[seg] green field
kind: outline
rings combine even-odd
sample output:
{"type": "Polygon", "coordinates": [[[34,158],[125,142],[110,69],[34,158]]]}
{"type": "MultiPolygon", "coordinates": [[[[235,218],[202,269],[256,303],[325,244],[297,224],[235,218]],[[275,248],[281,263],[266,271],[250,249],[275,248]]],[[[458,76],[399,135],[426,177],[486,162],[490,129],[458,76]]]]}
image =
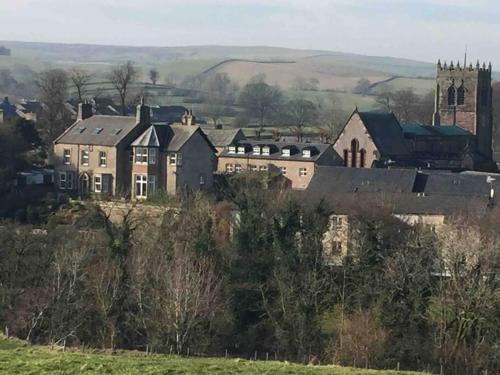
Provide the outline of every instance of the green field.
{"type": "Polygon", "coordinates": [[[92,352],[68,351],[64,352],[60,349],[52,349],[48,347],[30,346],[19,340],[7,339],[0,335],[0,374],[125,374],[256,374],[278,374],[317,375],[325,374],[334,375],[371,375],[422,374],[424,373],[387,371],[364,370],[334,366],[307,366],[274,361],[254,361],[239,359],[187,358],[164,355],[151,355],[146,357],[143,353],[119,351],[113,354],[102,352],[92,352]]]}

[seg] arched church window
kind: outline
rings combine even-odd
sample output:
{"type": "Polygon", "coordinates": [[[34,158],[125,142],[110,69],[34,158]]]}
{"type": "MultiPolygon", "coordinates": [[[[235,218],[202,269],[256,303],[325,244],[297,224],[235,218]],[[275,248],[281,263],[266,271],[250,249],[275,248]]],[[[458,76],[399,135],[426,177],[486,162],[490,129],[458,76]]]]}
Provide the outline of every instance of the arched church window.
{"type": "Polygon", "coordinates": [[[465,103],[465,90],[462,83],[462,85],[457,89],[457,105],[464,105],[465,103]]]}
{"type": "Polygon", "coordinates": [[[359,147],[359,142],[355,139],[354,138],[351,142],[351,167],[356,168],[357,166],[357,159],[359,147]]]}
{"type": "Polygon", "coordinates": [[[448,105],[451,106],[456,104],[456,90],[454,86],[455,85],[453,85],[448,88],[448,105]]]}
{"type": "Polygon", "coordinates": [[[348,149],[344,149],[343,152],[344,166],[346,166],[347,168],[348,164],[349,155],[349,151],[348,149]]]}
{"type": "Polygon", "coordinates": [[[365,149],[362,149],[359,151],[360,155],[360,164],[359,162],[360,168],[364,168],[365,166],[366,153],[365,149]]]}

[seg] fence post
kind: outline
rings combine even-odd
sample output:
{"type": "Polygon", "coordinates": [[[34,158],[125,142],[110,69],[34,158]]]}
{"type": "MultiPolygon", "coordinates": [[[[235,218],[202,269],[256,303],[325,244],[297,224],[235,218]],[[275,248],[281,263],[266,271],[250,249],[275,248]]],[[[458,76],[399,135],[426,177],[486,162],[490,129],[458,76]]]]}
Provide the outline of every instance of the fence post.
{"type": "Polygon", "coordinates": [[[228,356],[228,351],[229,350],[225,349],[225,358],[229,357],[228,356]]]}
{"type": "Polygon", "coordinates": [[[353,368],[356,368],[356,359],[354,358],[353,364],[353,368]]]}
{"type": "Polygon", "coordinates": [[[9,337],[9,328],[6,324],[5,329],[5,335],[8,340],[9,337]]]}
{"type": "Polygon", "coordinates": [[[190,349],[188,346],[187,351],[187,355],[189,358],[190,349]]]}
{"type": "Polygon", "coordinates": [[[399,373],[400,369],[400,362],[397,362],[397,370],[399,373]]]}
{"type": "Polygon", "coordinates": [[[274,355],[275,361],[277,361],[277,352],[275,352],[274,355]]]}
{"type": "Polygon", "coordinates": [[[266,361],[270,360],[269,359],[269,354],[270,353],[266,352],[266,361]]]}
{"type": "Polygon", "coordinates": [[[256,362],[257,358],[257,351],[255,351],[254,355],[254,359],[256,362]]]}

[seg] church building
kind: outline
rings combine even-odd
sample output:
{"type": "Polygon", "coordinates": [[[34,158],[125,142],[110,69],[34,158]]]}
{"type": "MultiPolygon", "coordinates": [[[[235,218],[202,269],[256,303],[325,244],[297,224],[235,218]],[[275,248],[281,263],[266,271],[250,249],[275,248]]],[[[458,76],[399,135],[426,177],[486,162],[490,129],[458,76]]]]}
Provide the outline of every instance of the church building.
{"type": "Polygon", "coordinates": [[[449,65],[438,62],[437,69],[435,108],[432,124],[400,124],[392,113],[359,112],[356,108],[332,146],[343,159],[345,166],[357,168],[390,167],[404,167],[430,169],[443,169],[456,171],[467,170],[477,170],[488,171],[497,170],[492,158],[492,131],[493,127],[492,94],[492,64],[480,66],[479,61],[475,66],[461,67],[459,63],[449,65]]]}

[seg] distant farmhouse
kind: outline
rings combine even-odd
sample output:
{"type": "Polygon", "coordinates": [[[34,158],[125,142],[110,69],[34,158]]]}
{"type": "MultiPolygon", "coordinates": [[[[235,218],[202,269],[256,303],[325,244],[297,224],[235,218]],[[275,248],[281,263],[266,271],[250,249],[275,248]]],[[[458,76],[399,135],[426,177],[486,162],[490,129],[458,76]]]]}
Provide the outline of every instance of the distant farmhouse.
{"type": "Polygon", "coordinates": [[[4,46],[0,46],[0,56],[10,56],[11,54],[11,50],[7,48],[4,46]]]}

